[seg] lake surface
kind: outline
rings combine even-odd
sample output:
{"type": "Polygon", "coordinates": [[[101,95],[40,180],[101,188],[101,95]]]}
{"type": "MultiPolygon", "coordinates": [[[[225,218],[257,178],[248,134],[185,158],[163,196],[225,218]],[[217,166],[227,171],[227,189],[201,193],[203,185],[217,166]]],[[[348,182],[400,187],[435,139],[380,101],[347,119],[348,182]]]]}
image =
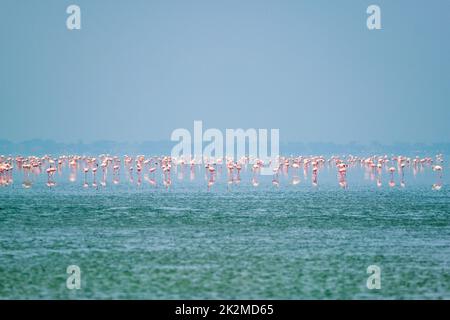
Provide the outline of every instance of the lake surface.
{"type": "Polygon", "coordinates": [[[208,192],[204,175],[199,174],[192,181],[174,174],[172,186],[168,190],[161,185],[153,187],[144,180],[139,187],[122,176],[120,184],[94,188],[83,188],[81,172],[76,182],[70,183],[64,174],[55,178],[57,185],[52,188],[45,187],[46,175],[36,178],[31,189],[22,189],[20,172],[16,174],[14,184],[0,188],[0,298],[39,299],[205,299],[450,299],[450,195],[445,175],[442,189],[438,191],[430,189],[436,175],[429,169],[415,177],[409,169],[405,174],[405,186],[388,187],[388,173],[380,189],[364,169],[356,168],[348,171],[348,189],[340,189],[334,169],[324,168],[319,174],[319,186],[312,187],[310,175],[294,186],[285,178],[278,189],[271,184],[272,177],[262,177],[257,188],[253,187],[244,172],[240,185],[228,185],[223,174],[208,192]],[[81,269],[81,290],[66,289],[66,267],[77,264],[81,269]],[[369,290],[366,286],[368,265],[378,265],[381,269],[381,290],[369,290]]]}

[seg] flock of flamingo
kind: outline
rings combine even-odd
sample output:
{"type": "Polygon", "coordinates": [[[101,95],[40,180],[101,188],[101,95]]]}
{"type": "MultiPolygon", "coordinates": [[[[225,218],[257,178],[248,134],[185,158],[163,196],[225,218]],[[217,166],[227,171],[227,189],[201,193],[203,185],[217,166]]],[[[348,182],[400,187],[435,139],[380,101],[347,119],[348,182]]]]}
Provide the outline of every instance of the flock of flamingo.
{"type": "Polygon", "coordinates": [[[42,157],[33,156],[23,157],[0,156],[0,186],[7,186],[13,184],[13,171],[22,172],[22,188],[31,188],[37,177],[42,174],[48,175],[46,185],[51,188],[56,186],[55,173],[62,174],[63,170],[69,170],[69,181],[75,183],[77,179],[77,174],[80,170],[83,175],[83,187],[105,187],[110,180],[107,176],[112,175],[112,184],[119,184],[121,169],[125,172],[124,176],[129,182],[141,185],[144,180],[151,185],[156,186],[161,183],[167,189],[172,185],[172,175],[176,175],[181,181],[187,172],[193,181],[196,174],[203,174],[205,179],[208,190],[215,184],[220,176],[225,172],[228,185],[241,183],[241,171],[251,172],[250,182],[254,187],[258,186],[262,168],[272,168],[272,184],[277,188],[280,184],[280,176],[286,177],[291,184],[296,185],[301,182],[301,170],[305,181],[310,179],[312,186],[317,186],[319,173],[323,168],[327,167],[336,169],[337,183],[342,188],[347,188],[347,171],[355,166],[364,168],[379,188],[383,185],[382,178],[384,171],[389,177],[388,186],[393,187],[397,186],[393,175],[398,175],[400,187],[405,187],[404,173],[407,169],[412,170],[414,175],[425,170],[430,169],[436,172],[436,181],[432,186],[432,190],[440,190],[442,186],[443,157],[441,153],[434,157],[412,158],[401,156],[372,156],[368,157],[346,156],[342,157],[333,156],[328,159],[322,156],[316,156],[278,157],[274,163],[255,158],[243,157],[237,161],[232,158],[192,158],[188,159],[165,156],[146,157],[141,155],[136,157],[126,156],[122,158],[117,156],[103,155],[96,157],[73,155],[64,155],[57,157],[46,155],[42,157]]]}

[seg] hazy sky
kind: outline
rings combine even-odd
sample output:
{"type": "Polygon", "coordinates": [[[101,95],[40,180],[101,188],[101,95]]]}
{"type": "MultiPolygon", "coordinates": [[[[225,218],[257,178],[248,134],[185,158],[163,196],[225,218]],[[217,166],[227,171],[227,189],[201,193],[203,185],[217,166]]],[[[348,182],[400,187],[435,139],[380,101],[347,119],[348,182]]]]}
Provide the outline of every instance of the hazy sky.
{"type": "Polygon", "coordinates": [[[450,142],[450,0],[419,1],[401,0],[379,1],[256,0],[154,1],[59,0],[49,1],[2,0],[0,6],[0,139],[19,141],[27,139],[52,139],[63,142],[109,140],[137,142],[147,140],[167,140],[175,128],[192,128],[194,120],[203,120],[204,128],[280,128],[280,141],[325,142],[346,143],[350,141],[367,142],[450,142]],[[367,8],[371,3],[381,6],[382,30],[369,31],[366,26],[367,8]],[[66,7],[74,3],[81,7],[81,30],[69,31],[66,27],[66,7]]]}

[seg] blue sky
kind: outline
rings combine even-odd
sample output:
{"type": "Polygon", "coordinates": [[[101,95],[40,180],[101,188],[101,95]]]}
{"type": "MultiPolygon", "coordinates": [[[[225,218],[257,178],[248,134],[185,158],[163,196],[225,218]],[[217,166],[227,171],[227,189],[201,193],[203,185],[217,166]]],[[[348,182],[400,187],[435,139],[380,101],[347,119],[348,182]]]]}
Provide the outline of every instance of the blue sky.
{"type": "Polygon", "coordinates": [[[281,141],[346,143],[351,142],[450,142],[450,58],[450,0],[421,1],[392,0],[388,1],[345,0],[341,1],[249,1],[180,1],[104,1],[98,0],[46,1],[2,0],[0,14],[0,105],[1,115],[0,138],[15,141],[31,139],[51,139],[63,142],[107,140],[127,141],[167,140],[175,128],[192,129],[194,120],[202,120],[205,128],[279,128],[281,141]],[[66,7],[74,3],[81,7],[82,30],[69,31],[66,27],[66,7]],[[371,3],[381,6],[382,30],[369,31],[366,26],[366,9],[371,3]]]}

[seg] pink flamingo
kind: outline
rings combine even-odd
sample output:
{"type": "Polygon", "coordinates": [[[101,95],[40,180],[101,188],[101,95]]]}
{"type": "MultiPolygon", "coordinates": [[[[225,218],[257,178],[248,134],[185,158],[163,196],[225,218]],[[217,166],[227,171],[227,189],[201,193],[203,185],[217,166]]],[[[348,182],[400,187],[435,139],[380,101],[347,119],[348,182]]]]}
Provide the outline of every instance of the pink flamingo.
{"type": "Polygon", "coordinates": [[[393,175],[396,170],[395,167],[391,167],[388,169],[390,173],[390,178],[389,185],[390,187],[394,187],[395,185],[394,179],[393,175]]]}
{"type": "Polygon", "coordinates": [[[171,166],[170,162],[171,162],[170,158],[166,157],[164,157],[162,163],[162,168],[164,177],[163,182],[163,183],[167,190],[171,185],[171,166]]]}
{"type": "Polygon", "coordinates": [[[400,186],[404,188],[406,185],[404,179],[404,171],[405,163],[401,163],[399,167],[400,179],[400,186]]]}
{"type": "Polygon", "coordinates": [[[27,189],[32,187],[32,183],[29,177],[29,173],[31,168],[31,165],[27,163],[26,163],[22,165],[22,166],[24,173],[24,180],[22,184],[23,187],[27,189]]]}
{"type": "Polygon", "coordinates": [[[241,182],[241,177],[240,173],[242,168],[242,164],[240,162],[236,162],[234,165],[234,169],[236,170],[236,176],[233,177],[233,180],[234,184],[239,185],[241,182]]]}
{"type": "Polygon", "coordinates": [[[208,168],[210,175],[208,182],[208,192],[213,185],[214,185],[215,181],[216,174],[216,170],[211,164],[208,168]]]}
{"type": "Polygon", "coordinates": [[[117,185],[119,182],[119,172],[120,168],[119,165],[115,164],[113,167],[113,184],[117,185]]]}
{"type": "Polygon", "coordinates": [[[50,165],[50,166],[47,170],[46,168],[47,175],[48,173],[47,186],[50,187],[55,186],[56,184],[53,180],[52,178],[54,173],[56,170],[56,168],[55,168],[50,165]]]}
{"type": "Polygon", "coordinates": [[[105,187],[106,186],[106,182],[107,166],[107,161],[104,160],[101,165],[102,171],[102,178],[101,183],[100,181],[101,186],[105,187]]]}
{"type": "Polygon", "coordinates": [[[257,177],[260,167],[259,163],[256,161],[252,168],[253,172],[253,176],[251,182],[254,187],[258,187],[259,185],[258,177],[257,177]]]}
{"type": "Polygon", "coordinates": [[[318,172],[318,168],[316,164],[315,166],[313,162],[312,178],[312,184],[315,188],[318,184],[318,178],[317,180],[318,172]]]}
{"type": "Polygon", "coordinates": [[[338,166],[339,180],[339,184],[343,189],[347,188],[346,174],[347,170],[347,166],[345,163],[339,162],[338,166]]]}
{"type": "Polygon", "coordinates": [[[95,188],[97,188],[98,184],[97,186],[96,177],[96,173],[98,168],[98,164],[96,164],[96,167],[92,168],[93,177],[93,181],[92,186],[95,188]]]}
{"type": "Polygon", "coordinates": [[[140,186],[141,184],[141,173],[142,167],[140,162],[139,161],[136,165],[136,166],[138,177],[137,185],[140,186]]]}
{"type": "Polygon", "coordinates": [[[377,186],[380,187],[382,186],[382,165],[383,164],[379,163],[377,165],[377,173],[378,171],[377,180],[377,186]]]}
{"type": "Polygon", "coordinates": [[[84,170],[84,180],[83,187],[87,188],[88,187],[87,178],[87,174],[89,170],[89,168],[88,167],[84,167],[83,172],[84,170]]]}
{"type": "Polygon", "coordinates": [[[277,187],[279,187],[279,165],[278,167],[273,169],[273,174],[274,172],[273,177],[272,184],[277,187]]]}
{"type": "Polygon", "coordinates": [[[295,185],[299,184],[300,182],[300,178],[298,174],[298,171],[300,166],[297,161],[292,164],[293,171],[292,184],[295,185]]]}
{"type": "Polygon", "coordinates": [[[191,159],[190,164],[190,179],[191,181],[195,180],[195,160],[193,159],[191,159]]]}

